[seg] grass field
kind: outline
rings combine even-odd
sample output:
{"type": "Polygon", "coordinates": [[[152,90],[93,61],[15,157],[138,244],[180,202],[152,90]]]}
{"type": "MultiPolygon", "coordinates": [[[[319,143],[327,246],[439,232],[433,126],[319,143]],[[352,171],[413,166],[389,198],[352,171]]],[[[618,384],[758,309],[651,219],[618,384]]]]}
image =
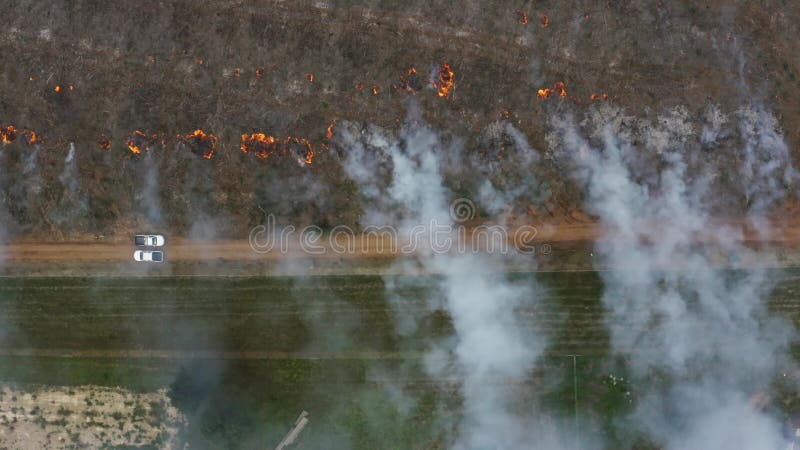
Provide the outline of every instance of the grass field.
{"type": "MultiPolygon", "coordinates": [[[[303,408],[311,413],[311,423],[302,436],[303,448],[437,448],[446,446],[448,433],[458,418],[460,402],[456,380],[430,378],[421,367],[432,339],[449,336],[453,330],[447,314],[426,307],[425,298],[432,291],[433,279],[406,279],[406,309],[415,309],[421,318],[418,332],[403,337],[395,332],[393,309],[385,297],[383,278],[369,276],[297,278],[5,278],[0,284],[0,381],[24,384],[121,386],[144,391],[171,386],[173,401],[191,418],[186,437],[198,448],[262,448],[274,446],[303,408]]],[[[610,357],[600,298],[602,285],[597,273],[513,274],[520,283],[537,281],[546,288],[536,309],[519,311],[531,317],[531,327],[551,338],[548,353],[528,382],[508,387],[519,393],[518,408],[543,409],[581,429],[583,437],[629,446],[637,437],[622,435],[608,424],[631,407],[636,389],[617,378],[624,375],[624,361],[610,357]]],[[[799,310],[794,294],[800,273],[782,272],[771,302],[772,309],[796,321],[799,310]]]]}

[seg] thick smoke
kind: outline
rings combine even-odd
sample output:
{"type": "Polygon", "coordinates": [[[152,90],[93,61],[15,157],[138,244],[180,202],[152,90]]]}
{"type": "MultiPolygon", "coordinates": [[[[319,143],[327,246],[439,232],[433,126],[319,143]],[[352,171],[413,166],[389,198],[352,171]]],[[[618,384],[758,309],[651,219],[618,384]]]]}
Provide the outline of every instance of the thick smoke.
{"type": "MultiPolygon", "coordinates": [[[[433,378],[455,378],[459,380],[463,399],[463,415],[453,444],[454,448],[529,448],[534,441],[539,448],[559,449],[559,437],[553,427],[535,426],[540,419],[531,415],[530,406],[518,405],[512,386],[529,380],[533,369],[545,350],[546,337],[532,332],[520,323],[517,309],[535,303],[538,294],[536,286],[512,283],[504,274],[495,273],[492,257],[485,255],[437,251],[435,243],[423,240],[417,248],[412,267],[405,267],[406,272],[440,275],[437,288],[430,292],[429,308],[446,310],[452,319],[455,335],[453,339],[435,343],[427,358],[426,369],[433,378]]],[[[431,223],[443,226],[455,225],[450,213],[450,201],[454,196],[443,183],[443,162],[449,153],[459,151],[445,145],[442,138],[423,124],[419,113],[413,108],[397,139],[371,128],[345,127],[341,137],[345,145],[345,172],[357,183],[368,204],[362,225],[389,225],[397,227],[400,236],[410,236],[415,226],[425,226],[430,234],[431,223]],[[383,180],[388,169],[390,182],[383,180]]],[[[418,316],[403,314],[408,302],[399,291],[402,286],[394,279],[386,278],[389,299],[393,299],[398,312],[400,331],[409,334],[415,330],[418,316]]]]}
{"type": "MultiPolygon", "coordinates": [[[[715,223],[710,212],[719,196],[711,187],[718,168],[711,164],[693,163],[684,141],[691,133],[674,112],[655,130],[656,144],[639,149],[607,122],[585,131],[596,140],[585,140],[571,121],[555,122],[554,133],[574,158],[576,179],[585,186],[587,209],[601,220],[604,235],[595,248],[601,264],[612,269],[601,273],[606,287],[603,296],[614,352],[627,356],[633,376],[642,392],[631,421],[664,448],[685,450],[733,448],[750,449],[778,449],[784,444],[780,424],[748,399],[768,389],[786,358],[793,329],[789,324],[768,314],[766,300],[772,285],[764,272],[749,266],[747,271],[723,271],[719,263],[735,265],[764,256],[754,254],[742,245],[741,230],[715,223]],[[657,151],[660,170],[655,176],[645,176],[642,153],[657,151]]],[[[763,110],[746,108],[739,112],[744,157],[740,168],[750,219],[761,226],[762,237],[770,233],[763,215],[786,193],[795,173],[774,116],[763,110]]],[[[720,113],[711,111],[711,131],[703,131],[703,145],[711,146],[720,135],[720,113]]]]}

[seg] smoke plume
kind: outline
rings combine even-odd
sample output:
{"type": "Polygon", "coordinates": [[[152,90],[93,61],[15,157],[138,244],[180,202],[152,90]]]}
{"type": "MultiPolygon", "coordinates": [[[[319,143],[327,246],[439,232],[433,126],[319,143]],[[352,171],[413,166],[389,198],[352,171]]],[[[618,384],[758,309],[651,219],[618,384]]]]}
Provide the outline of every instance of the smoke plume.
{"type": "MultiPolygon", "coordinates": [[[[613,269],[601,273],[605,286],[603,297],[614,352],[627,357],[636,384],[642,391],[631,422],[663,448],[687,450],[716,448],[779,449],[784,442],[779,423],[749,399],[768,389],[779,369],[787,364],[787,349],[794,332],[789,324],[768,314],[766,301],[773,284],[765,272],[753,266],[744,271],[724,271],[720,265],[720,254],[724,265],[765,259],[743,246],[741,229],[716,223],[711,212],[720,194],[711,189],[718,167],[692,159],[684,141],[691,133],[680,120],[662,121],[655,133],[657,145],[639,149],[607,123],[597,123],[585,133],[602,137],[597,146],[582,137],[581,131],[568,119],[563,122],[553,121],[555,132],[574,160],[576,180],[585,186],[587,209],[603,223],[603,237],[595,246],[601,264],[613,269]],[[660,170],[655,176],[646,176],[642,153],[657,151],[660,170]]],[[[764,110],[747,108],[739,112],[743,162],[740,168],[749,219],[758,226],[761,237],[770,234],[764,215],[787,191],[786,186],[794,181],[794,169],[774,117],[764,110]]],[[[703,132],[703,144],[712,147],[720,133],[719,129],[703,132]]],[[[712,112],[712,123],[723,124],[718,112],[712,112]]]]}
{"type": "MultiPolygon", "coordinates": [[[[454,448],[525,448],[536,442],[542,443],[542,448],[558,448],[559,437],[553,428],[532,426],[540,420],[516,403],[516,395],[508,386],[527,381],[546,347],[546,336],[536,334],[521,323],[515,311],[536,302],[538,286],[514,283],[503,274],[495,272],[491,256],[437,251],[432,240],[420,244],[411,263],[406,262],[405,273],[440,274],[437,288],[430,291],[428,303],[429,308],[445,310],[452,319],[456,337],[434,342],[426,360],[426,369],[433,378],[457,378],[464,401],[462,418],[452,444],[454,448]]],[[[359,186],[367,205],[362,225],[391,225],[397,227],[400,236],[407,236],[415,226],[432,224],[452,226],[457,224],[449,212],[453,193],[444,185],[442,161],[451,153],[460,151],[444,144],[444,139],[422,123],[419,112],[413,105],[398,139],[370,128],[345,127],[341,137],[345,145],[345,171],[359,186]]],[[[414,333],[419,316],[404,313],[404,305],[408,304],[401,291],[402,283],[392,278],[386,278],[387,294],[398,310],[398,326],[404,334],[414,333]]]]}

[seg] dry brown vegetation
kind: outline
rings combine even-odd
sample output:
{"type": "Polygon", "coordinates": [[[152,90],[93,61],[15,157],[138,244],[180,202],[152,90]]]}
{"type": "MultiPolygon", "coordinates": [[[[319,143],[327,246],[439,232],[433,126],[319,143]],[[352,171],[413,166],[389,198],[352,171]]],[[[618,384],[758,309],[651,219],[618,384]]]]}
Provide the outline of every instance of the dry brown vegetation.
{"type": "MultiPolygon", "coordinates": [[[[678,105],[686,106],[691,121],[701,123],[704,107],[713,102],[728,114],[747,102],[760,101],[775,107],[790,143],[797,144],[800,119],[793,102],[800,88],[797,63],[798,8],[777,2],[644,2],[604,2],[590,7],[580,2],[539,2],[534,6],[495,1],[465,1],[457,8],[444,1],[379,2],[366,0],[337,2],[276,1],[236,2],[221,0],[123,3],[20,0],[7,8],[0,37],[5,63],[0,73],[0,122],[36,131],[42,144],[34,159],[36,172],[23,173],[33,148],[21,138],[3,148],[1,187],[7,209],[2,219],[11,233],[58,240],[82,232],[109,234],[150,226],[167,227],[175,233],[203,237],[240,237],[262,218],[258,205],[290,222],[323,226],[357,225],[360,207],[355,188],[342,174],[337,153],[344,150],[326,136],[331,121],[369,123],[396,130],[411,97],[421,104],[426,122],[465,142],[468,154],[493,157],[506,142],[490,130],[501,119],[519,128],[537,150],[547,151],[545,124],[555,114],[572,113],[578,117],[604,104],[616,105],[635,115],[649,118],[678,105]],[[254,132],[307,138],[317,151],[312,165],[300,166],[293,158],[261,160],[239,151],[241,134],[254,132]],[[81,207],[64,208],[73,198],[58,181],[70,141],[75,142],[81,207]],[[204,160],[176,142],[197,128],[215,134],[219,140],[212,160],[204,160]],[[130,154],[125,143],[135,129],[159,136],[149,151],[152,161],[130,154]],[[148,173],[155,173],[161,214],[148,213],[140,187],[148,173]],[[433,83],[443,62],[452,68],[454,85],[447,97],[440,97],[433,83]],[[536,90],[563,82],[569,95],[538,101],[536,90]],[[420,79],[412,89],[402,78],[414,67],[420,79]],[[530,23],[520,23],[516,7],[528,10],[530,23]],[[609,93],[609,102],[592,102],[591,94],[609,93]],[[546,12],[549,23],[544,29],[536,18],[546,12]]],[[[546,158],[536,176],[548,182],[554,195],[542,204],[520,205],[519,214],[532,210],[547,218],[572,217],[581,201],[559,161],[546,158]]],[[[464,174],[448,181],[456,191],[467,190],[464,174]]],[[[513,168],[500,166],[500,177],[513,168]]]]}

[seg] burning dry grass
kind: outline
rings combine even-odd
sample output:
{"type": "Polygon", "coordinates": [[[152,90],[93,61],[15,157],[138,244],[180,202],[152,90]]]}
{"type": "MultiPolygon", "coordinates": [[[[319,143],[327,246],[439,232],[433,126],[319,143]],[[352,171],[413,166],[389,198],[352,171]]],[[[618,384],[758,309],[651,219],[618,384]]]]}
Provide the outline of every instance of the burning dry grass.
{"type": "Polygon", "coordinates": [[[446,98],[451,95],[455,87],[454,73],[448,63],[443,63],[439,69],[438,75],[438,79],[433,82],[433,86],[437,91],[439,97],[446,98]]]}
{"type": "MultiPolygon", "coordinates": [[[[315,155],[314,146],[308,138],[289,136],[283,139],[263,133],[241,134],[240,149],[244,154],[253,154],[256,158],[264,160],[275,157],[290,157],[296,160],[301,165],[312,164],[315,155]]],[[[185,146],[194,154],[208,160],[212,159],[216,151],[218,138],[213,134],[198,129],[189,134],[176,136],[178,143],[185,146]]],[[[128,150],[132,155],[140,155],[158,145],[167,147],[167,139],[164,135],[154,134],[150,135],[143,130],[134,130],[124,142],[128,150]]],[[[110,150],[113,141],[105,134],[101,134],[97,141],[98,147],[103,150],[110,150]]],[[[12,127],[8,131],[5,127],[0,129],[3,134],[3,142],[16,140],[16,130],[12,127]]],[[[336,120],[333,120],[326,129],[326,136],[328,140],[332,139],[336,120]]],[[[40,142],[35,133],[30,132],[29,140],[31,144],[40,142]]]]}
{"type": "Polygon", "coordinates": [[[4,144],[9,144],[15,141],[21,134],[22,140],[26,145],[31,146],[38,144],[41,144],[41,139],[35,131],[28,129],[22,130],[20,133],[14,125],[8,125],[4,126],[0,126],[0,141],[4,144]]]}
{"type": "Polygon", "coordinates": [[[405,92],[411,94],[415,94],[423,88],[422,80],[421,80],[415,67],[410,67],[406,74],[401,76],[398,84],[391,86],[397,91],[405,92]]]}
{"type": "MultiPolygon", "coordinates": [[[[282,140],[274,136],[268,135],[264,133],[255,133],[251,134],[241,134],[240,150],[245,154],[252,154],[259,159],[267,159],[277,157],[290,157],[295,159],[300,165],[312,164],[315,153],[312,145],[308,139],[289,136],[282,140]]],[[[332,137],[333,122],[327,130],[332,137]]]]}
{"type": "Polygon", "coordinates": [[[327,128],[326,133],[326,139],[330,140],[331,139],[333,138],[334,130],[335,125],[337,121],[334,119],[329,125],[327,128]]]}
{"type": "Polygon", "coordinates": [[[136,154],[140,154],[147,149],[148,145],[148,137],[143,131],[135,130],[128,139],[126,143],[128,149],[131,153],[136,154]]]}
{"type": "Polygon", "coordinates": [[[213,134],[207,133],[200,129],[198,129],[193,132],[180,138],[181,142],[188,147],[191,152],[208,160],[211,160],[216,150],[217,137],[213,134]]]}
{"type": "Polygon", "coordinates": [[[98,139],[97,143],[100,149],[105,150],[110,150],[111,146],[111,141],[109,137],[104,134],[101,134],[98,139]]]}
{"type": "Polygon", "coordinates": [[[544,14],[543,13],[540,17],[540,26],[543,28],[548,28],[550,24],[550,19],[548,15],[544,14]]]}
{"type": "Polygon", "coordinates": [[[40,138],[35,131],[31,130],[24,130],[22,133],[23,140],[27,146],[30,146],[42,143],[40,138]]]}
{"type": "Polygon", "coordinates": [[[545,88],[543,89],[539,89],[537,92],[537,97],[541,100],[543,100],[548,99],[552,92],[553,91],[549,88],[545,88]]]}
{"type": "Polygon", "coordinates": [[[559,81],[555,83],[554,87],[556,92],[558,93],[560,97],[565,98],[567,97],[567,93],[566,89],[565,84],[563,81],[559,81]]]}
{"type": "Polygon", "coordinates": [[[278,141],[275,137],[261,133],[255,133],[251,134],[242,134],[240,146],[241,151],[246,154],[251,153],[259,159],[267,159],[272,155],[277,153],[280,146],[278,141]]]}
{"type": "Polygon", "coordinates": [[[525,25],[529,23],[529,18],[527,12],[519,9],[515,11],[515,15],[517,20],[520,24],[525,25]]]}
{"type": "Polygon", "coordinates": [[[15,141],[17,136],[17,132],[16,128],[12,125],[8,125],[6,126],[0,127],[0,139],[4,145],[15,141]]]}
{"type": "MultiPolygon", "coordinates": [[[[537,98],[543,101],[548,99],[552,95],[557,94],[560,98],[564,99],[568,98],[568,94],[565,83],[563,81],[559,81],[554,84],[553,88],[542,88],[537,90],[537,98]]],[[[589,100],[597,102],[609,100],[609,95],[606,93],[600,94],[592,93],[589,100]]],[[[576,97],[569,97],[577,103],[581,103],[581,100],[576,97]]]]}

